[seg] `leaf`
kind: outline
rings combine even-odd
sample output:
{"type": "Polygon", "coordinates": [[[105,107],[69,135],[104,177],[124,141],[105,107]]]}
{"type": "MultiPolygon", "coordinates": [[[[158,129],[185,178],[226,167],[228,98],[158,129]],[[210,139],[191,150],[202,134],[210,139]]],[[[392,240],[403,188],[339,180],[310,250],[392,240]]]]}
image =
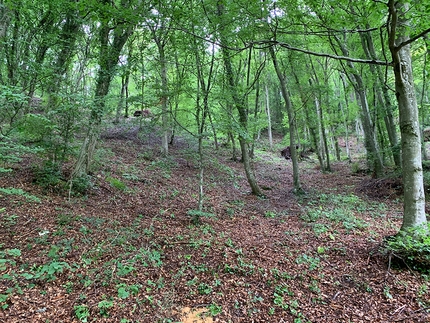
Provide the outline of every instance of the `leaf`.
{"type": "Polygon", "coordinates": [[[9,249],[8,251],[7,249],[7,254],[11,255],[12,256],[18,257],[21,256],[21,252],[20,249],[9,249]]]}
{"type": "Polygon", "coordinates": [[[125,287],[121,287],[119,288],[118,289],[118,297],[119,297],[123,299],[124,299],[128,298],[130,294],[129,291],[127,291],[125,287]]]}
{"type": "Polygon", "coordinates": [[[23,276],[24,278],[29,280],[34,278],[34,275],[29,273],[25,273],[21,274],[22,278],[23,276]]]}

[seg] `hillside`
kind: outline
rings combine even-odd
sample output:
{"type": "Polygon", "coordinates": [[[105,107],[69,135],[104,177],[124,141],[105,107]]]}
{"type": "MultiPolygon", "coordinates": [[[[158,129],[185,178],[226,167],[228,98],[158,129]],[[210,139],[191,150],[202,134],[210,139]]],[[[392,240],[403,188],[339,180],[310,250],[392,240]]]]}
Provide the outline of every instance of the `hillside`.
{"type": "Polygon", "coordinates": [[[190,140],[177,139],[168,158],[161,158],[157,138],[150,130],[141,137],[132,129],[107,132],[100,142],[95,171],[92,175],[93,186],[86,196],[68,196],[67,192],[43,188],[34,184],[33,160],[27,158],[13,173],[0,175],[0,187],[21,189],[29,194],[0,195],[0,239],[1,245],[0,322],[187,322],[188,310],[199,310],[208,322],[430,322],[430,278],[413,271],[389,266],[389,257],[380,252],[380,243],[385,236],[396,233],[401,224],[402,206],[398,183],[394,180],[375,180],[360,172],[353,174],[347,162],[333,163],[333,173],[322,174],[313,158],[301,162],[301,179],[306,195],[297,197],[292,194],[292,171],[290,162],[281,158],[278,151],[267,151],[261,142],[256,150],[255,175],[267,194],[265,199],[250,195],[242,165],[231,160],[229,149],[206,149],[205,182],[205,213],[201,215],[201,225],[194,225],[188,212],[196,209],[198,189],[195,147],[190,140]],[[40,202],[31,201],[34,195],[40,202]]]}

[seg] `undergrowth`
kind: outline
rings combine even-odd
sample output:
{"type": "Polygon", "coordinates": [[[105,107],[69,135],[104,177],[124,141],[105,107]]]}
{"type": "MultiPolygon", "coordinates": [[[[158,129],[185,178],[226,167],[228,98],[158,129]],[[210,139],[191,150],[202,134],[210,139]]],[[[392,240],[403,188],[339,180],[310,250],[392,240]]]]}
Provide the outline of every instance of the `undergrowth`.
{"type": "Polygon", "coordinates": [[[382,248],[382,252],[390,257],[401,261],[395,261],[401,266],[402,264],[421,272],[429,274],[430,272],[430,224],[416,227],[407,230],[401,231],[396,235],[386,238],[385,243],[382,248]]]}

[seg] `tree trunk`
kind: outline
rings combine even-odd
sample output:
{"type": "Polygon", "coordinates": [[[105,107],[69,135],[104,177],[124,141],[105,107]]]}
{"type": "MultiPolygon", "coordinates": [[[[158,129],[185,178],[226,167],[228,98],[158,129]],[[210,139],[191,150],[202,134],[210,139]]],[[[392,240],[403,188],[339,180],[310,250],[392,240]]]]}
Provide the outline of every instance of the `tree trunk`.
{"type": "Polygon", "coordinates": [[[99,37],[100,44],[99,61],[99,67],[94,98],[94,103],[91,112],[87,135],[83,144],[73,171],[71,175],[70,184],[76,176],[80,176],[83,173],[89,173],[96,147],[96,143],[99,137],[101,129],[101,123],[105,108],[105,98],[109,91],[110,84],[113,77],[115,69],[117,65],[122,48],[131,34],[133,29],[132,25],[119,25],[114,29],[112,38],[110,25],[105,22],[100,26],[99,37]]]}
{"type": "Polygon", "coordinates": [[[273,148],[273,141],[272,128],[271,115],[270,106],[269,93],[268,86],[269,85],[265,84],[265,102],[266,112],[268,120],[268,132],[269,146],[271,151],[273,148]]]}
{"type": "MultiPolygon", "coordinates": [[[[252,169],[250,161],[248,145],[246,141],[246,138],[248,130],[248,121],[246,108],[244,104],[244,98],[240,98],[239,95],[236,81],[234,77],[231,59],[229,52],[226,46],[227,44],[225,37],[224,38],[222,27],[220,33],[221,50],[226,74],[226,78],[229,89],[229,94],[231,95],[233,103],[238,111],[240,128],[239,139],[242,155],[242,160],[246,176],[249,184],[251,188],[252,194],[259,196],[264,196],[257,182],[252,169]]],[[[218,17],[222,17],[224,13],[224,7],[220,0],[217,2],[218,17]]]]}
{"type": "Polygon", "coordinates": [[[161,97],[162,119],[162,145],[161,149],[164,156],[168,155],[169,147],[168,148],[169,140],[169,132],[170,124],[169,126],[168,95],[168,88],[167,67],[167,63],[165,55],[165,43],[161,40],[154,36],[155,43],[156,42],[159,53],[160,68],[161,76],[161,97]]]}
{"type": "Polygon", "coordinates": [[[408,22],[405,15],[409,8],[409,2],[389,0],[388,5],[391,20],[388,26],[389,32],[389,46],[392,58],[395,78],[395,83],[396,97],[398,102],[401,136],[402,159],[403,163],[404,207],[403,223],[401,230],[405,230],[426,223],[425,204],[421,151],[421,144],[417,102],[415,93],[412,68],[410,48],[409,44],[404,44],[408,39],[408,22]]]}
{"type": "Polygon", "coordinates": [[[309,98],[305,96],[306,91],[302,87],[300,83],[299,78],[293,67],[292,69],[292,74],[294,77],[297,86],[299,90],[301,101],[304,108],[305,118],[306,125],[308,129],[311,143],[313,148],[316,152],[320,167],[323,171],[324,167],[323,160],[320,151],[320,146],[318,143],[318,139],[317,130],[315,125],[314,118],[311,118],[308,107],[308,100],[309,98]]]}
{"type": "MultiPolygon", "coordinates": [[[[372,73],[377,75],[377,84],[375,84],[375,88],[377,100],[383,108],[382,109],[384,115],[384,119],[385,125],[390,143],[392,156],[396,167],[401,168],[401,159],[398,140],[397,135],[396,126],[394,120],[393,112],[394,108],[391,102],[391,100],[388,92],[388,88],[384,80],[383,74],[381,70],[380,66],[370,64],[370,69],[372,73]]],[[[361,33],[360,36],[362,40],[362,46],[368,58],[376,60],[377,58],[376,53],[371,35],[368,31],[367,33],[361,33]]]]}
{"type": "Polygon", "coordinates": [[[293,192],[297,194],[304,192],[301,187],[299,175],[298,159],[296,146],[297,144],[295,137],[295,130],[296,126],[294,113],[292,105],[285,80],[280,69],[275,52],[272,46],[269,49],[271,55],[275,70],[279,80],[281,88],[281,92],[284,99],[288,117],[289,125],[290,144],[291,154],[291,158],[293,166],[293,192]]]}
{"type": "MultiPolygon", "coordinates": [[[[347,66],[350,71],[349,73],[345,70],[346,75],[348,75],[355,90],[357,100],[361,108],[361,116],[365,138],[365,144],[370,168],[372,168],[376,177],[382,176],[384,167],[381,155],[379,149],[376,137],[374,125],[371,116],[364,82],[360,74],[356,69],[353,63],[348,61],[347,66]]],[[[334,38],[338,44],[344,56],[348,56],[349,52],[345,43],[340,40],[336,35],[334,38]]]]}

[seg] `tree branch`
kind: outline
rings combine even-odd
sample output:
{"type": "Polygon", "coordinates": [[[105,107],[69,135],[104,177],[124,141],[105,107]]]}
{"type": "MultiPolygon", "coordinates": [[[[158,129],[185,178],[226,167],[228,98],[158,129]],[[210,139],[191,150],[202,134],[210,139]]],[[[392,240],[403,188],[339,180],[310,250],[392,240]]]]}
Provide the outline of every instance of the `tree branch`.
{"type": "Polygon", "coordinates": [[[416,35],[401,43],[397,46],[395,48],[396,50],[400,50],[403,47],[411,43],[424,36],[428,33],[430,32],[430,28],[429,28],[425,30],[416,35]]]}
{"type": "Polygon", "coordinates": [[[261,41],[257,41],[253,44],[262,45],[267,45],[267,47],[277,45],[284,48],[295,51],[307,54],[314,56],[331,58],[338,60],[342,60],[350,62],[366,64],[371,64],[385,66],[392,66],[391,62],[375,60],[373,59],[362,59],[336,55],[325,53],[316,52],[300,48],[294,47],[286,43],[281,42],[277,41],[267,40],[263,40],[261,41]]]}

